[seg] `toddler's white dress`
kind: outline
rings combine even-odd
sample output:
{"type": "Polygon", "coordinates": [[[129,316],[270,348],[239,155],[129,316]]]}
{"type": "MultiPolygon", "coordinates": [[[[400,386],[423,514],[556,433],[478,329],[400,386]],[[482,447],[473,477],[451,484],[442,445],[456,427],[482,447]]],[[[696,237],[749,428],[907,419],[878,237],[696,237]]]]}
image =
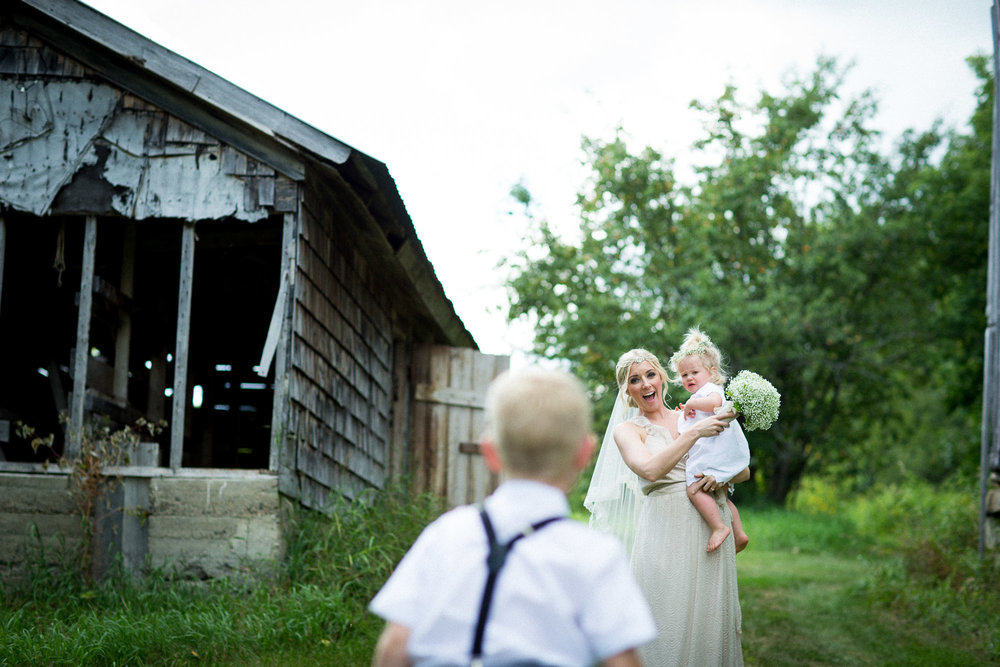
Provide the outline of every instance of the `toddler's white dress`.
{"type": "MultiPolygon", "coordinates": [[[[739,423],[734,419],[727,428],[717,436],[700,438],[690,449],[685,464],[687,485],[698,481],[694,474],[712,475],[719,483],[727,482],[749,465],[750,457],[748,442],[739,423]]],[[[703,398],[715,393],[725,400],[724,388],[715,383],[706,383],[702,388],[693,394],[690,398],[703,398]]],[[[712,413],[695,410],[695,417],[689,418],[683,415],[678,420],[678,431],[683,434],[694,422],[713,415],[712,413]]]]}

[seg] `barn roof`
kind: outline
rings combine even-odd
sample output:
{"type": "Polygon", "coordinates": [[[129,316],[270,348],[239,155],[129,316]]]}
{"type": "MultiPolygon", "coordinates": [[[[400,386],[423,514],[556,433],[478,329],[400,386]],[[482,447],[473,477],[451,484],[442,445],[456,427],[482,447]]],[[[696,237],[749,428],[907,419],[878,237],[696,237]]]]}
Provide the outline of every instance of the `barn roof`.
{"type": "Polygon", "coordinates": [[[369,210],[386,251],[393,253],[400,275],[409,281],[451,345],[476,348],[476,343],[458,316],[443,289],[424,250],[393,179],[384,163],[359,151],[76,0],[14,0],[17,21],[87,65],[113,83],[145,99],[266,164],[293,180],[302,181],[309,169],[321,175],[333,168],[358,194],[369,210]]]}

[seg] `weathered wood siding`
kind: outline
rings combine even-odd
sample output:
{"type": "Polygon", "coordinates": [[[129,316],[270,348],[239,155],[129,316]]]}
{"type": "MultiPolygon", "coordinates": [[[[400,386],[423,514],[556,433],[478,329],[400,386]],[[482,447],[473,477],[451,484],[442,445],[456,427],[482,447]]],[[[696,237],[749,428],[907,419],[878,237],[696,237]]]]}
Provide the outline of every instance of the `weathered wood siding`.
{"type": "Polygon", "coordinates": [[[388,307],[391,285],[378,284],[377,267],[370,267],[359,252],[348,221],[342,218],[342,207],[329,194],[307,182],[301,216],[289,375],[290,435],[284,442],[294,450],[294,476],[283,475],[283,492],[314,508],[325,508],[333,491],[353,497],[366,488],[382,487],[386,477],[391,427],[393,341],[392,322],[388,307]]]}
{"type": "Polygon", "coordinates": [[[478,450],[478,443],[484,427],[483,414],[485,391],[491,380],[509,367],[509,357],[482,354],[474,350],[439,346],[421,346],[415,351],[413,365],[413,399],[412,472],[417,489],[446,497],[451,505],[478,502],[496,487],[497,479],[488,470],[478,450]]]}
{"type": "Polygon", "coordinates": [[[88,68],[8,22],[0,23],[0,129],[0,154],[4,156],[5,176],[0,182],[0,198],[15,209],[40,215],[63,212],[118,215],[133,219],[170,218],[193,220],[233,217],[249,221],[259,220],[273,211],[295,210],[295,183],[269,167],[157,107],[109,83],[88,68]]]}

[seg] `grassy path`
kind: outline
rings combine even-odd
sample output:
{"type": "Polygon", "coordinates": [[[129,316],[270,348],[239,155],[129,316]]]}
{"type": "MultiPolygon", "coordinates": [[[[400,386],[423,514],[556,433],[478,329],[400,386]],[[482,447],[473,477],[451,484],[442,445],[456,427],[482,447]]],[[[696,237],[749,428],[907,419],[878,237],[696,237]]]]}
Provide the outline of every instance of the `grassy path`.
{"type": "Polygon", "coordinates": [[[984,653],[968,648],[966,639],[943,631],[921,618],[904,618],[883,607],[870,605],[863,587],[871,566],[859,557],[831,552],[803,554],[792,550],[767,550],[758,541],[737,557],[743,617],[743,642],[745,662],[749,665],[776,666],[780,665],[935,666],[995,664],[984,653]]]}

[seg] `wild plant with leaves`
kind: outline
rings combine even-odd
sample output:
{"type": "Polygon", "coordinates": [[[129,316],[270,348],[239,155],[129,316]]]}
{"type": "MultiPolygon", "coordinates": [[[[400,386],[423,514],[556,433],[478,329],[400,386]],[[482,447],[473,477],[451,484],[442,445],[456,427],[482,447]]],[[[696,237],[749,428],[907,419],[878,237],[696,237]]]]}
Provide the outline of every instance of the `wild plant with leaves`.
{"type": "Polygon", "coordinates": [[[64,425],[68,438],[77,438],[79,442],[78,453],[72,457],[67,457],[53,449],[54,435],[41,436],[29,425],[17,421],[16,427],[18,435],[28,441],[36,453],[41,449],[47,449],[52,460],[61,468],[69,470],[71,495],[81,521],[82,537],[80,568],[85,582],[91,583],[93,579],[94,538],[97,532],[97,508],[103,498],[105,503],[114,485],[120,483],[120,476],[108,476],[108,469],[115,466],[128,465],[130,457],[143,437],[154,438],[167,426],[166,421],[152,422],[140,417],[134,424],[118,428],[112,425],[109,418],[98,419],[79,429],[74,429],[68,417],[60,414],[60,422],[64,425]]]}

